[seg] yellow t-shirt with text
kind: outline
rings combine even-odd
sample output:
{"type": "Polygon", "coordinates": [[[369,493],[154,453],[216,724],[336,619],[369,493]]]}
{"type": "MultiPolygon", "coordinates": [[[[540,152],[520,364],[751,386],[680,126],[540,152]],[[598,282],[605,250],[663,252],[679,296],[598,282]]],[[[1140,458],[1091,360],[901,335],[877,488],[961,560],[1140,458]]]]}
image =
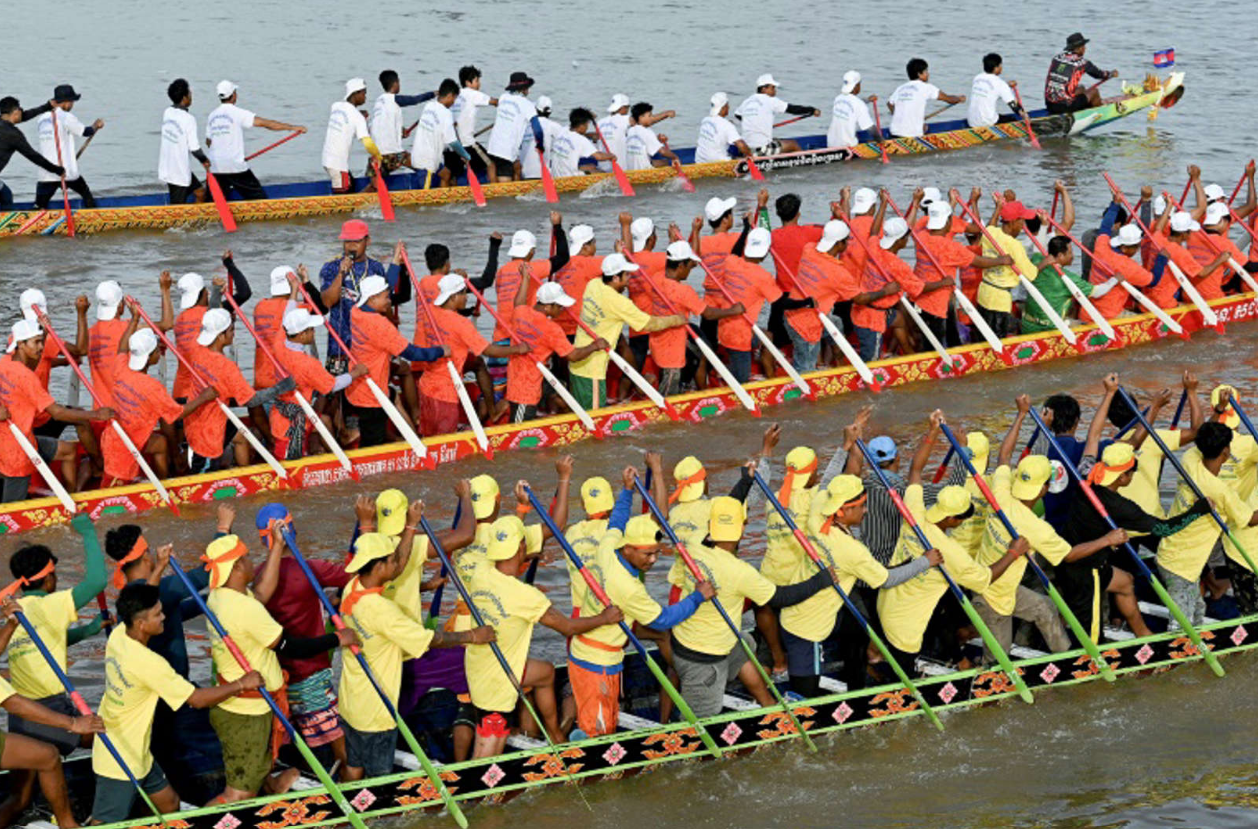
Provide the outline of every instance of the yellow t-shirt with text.
{"type": "Polygon", "coordinates": [[[424,564],[427,560],[429,540],[426,535],[417,533],[413,538],[412,548],[402,572],[398,577],[385,585],[383,592],[384,597],[393,601],[410,617],[417,621],[422,621],[423,607],[420,588],[423,581],[424,564]]]}
{"type": "MultiPolygon", "coordinates": [[[[527,658],[534,626],[551,606],[551,602],[541,591],[517,578],[504,574],[491,565],[477,569],[474,579],[467,586],[473,602],[486,623],[495,628],[498,644],[516,679],[521,679],[527,658]]],[[[464,666],[472,702],[476,707],[486,711],[506,712],[514,710],[517,695],[509,679],[504,673],[489,645],[470,645],[466,648],[464,666]]]]}
{"type": "MultiPolygon", "coordinates": [[[[603,537],[607,532],[608,518],[582,520],[570,525],[565,532],[565,537],[572,549],[588,568],[594,563],[603,537]]],[[[567,566],[570,581],[572,607],[576,608],[584,606],[587,587],[584,580],[571,560],[565,554],[564,559],[567,566]]]]}
{"type": "MultiPolygon", "coordinates": [[[[378,594],[368,594],[358,598],[350,615],[345,618],[347,625],[357,633],[362,643],[361,649],[375,678],[396,709],[401,684],[403,660],[421,657],[428,649],[434,634],[396,602],[378,594]]],[[[348,652],[344,655],[338,694],[340,716],[353,728],[361,732],[381,732],[393,729],[397,726],[356,658],[348,652]]]]}
{"type": "MultiPolygon", "coordinates": [[[[799,569],[799,564],[807,559],[806,553],[776,508],[766,500],[766,549],[759,568],[762,575],[777,586],[790,585],[799,569]]],[[[812,501],[819,488],[798,487],[792,490],[789,505],[785,505],[798,527],[805,527],[810,514],[812,501]]]]}
{"type": "MultiPolygon", "coordinates": [[[[25,616],[62,670],[66,671],[67,631],[78,617],[71,590],[67,589],[44,595],[24,595],[17,600],[25,616]]],[[[36,700],[65,693],[66,689],[23,628],[19,627],[11,638],[8,650],[11,683],[18,694],[36,700]]]]}
{"type": "MultiPolygon", "coordinates": [[[[582,299],[580,315],[582,320],[602,339],[615,349],[624,325],[628,324],[635,330],[640,330],[648,324],[651,317],[635,305],[631,299],[606,285],[599,276],[588,283],[582,299]]],[[[609,358],[604,350],[596,350],[584,359],[570,364],[570,371],[573,375],[600,380],[605,379],[609,358]]],[[[582,327],[578,327],[573,345],[578,349],[594,341],[582,327]]]]}
{"type": "MultiPolygon", "coordinates": [[[[762,606],[776,593],[776,586],[762,576],[755,567],[725,550],[699,544],[687,547],[699,570],[716,591],[716,599],[736,625],[742,619],[745,599],[762,606]]],[[[715,656],[728,655],[738,643],[735,635],[712,602],[703,603],[692,616],[672,629],[674,639],[690,650],[715,656]]],[[[671,584],[681,587],[683,596],[695,590],[695,582],[683,565],[679,579],[674,577],[674,572],[670,571],[669,580],[671,584]]]]}
{"type": "MultiPolygon", "coordinates": [[[[276,653],[271,647],[283,635],[283,629],[250,591],[243,593],[227,588],[216,588],[209,593],[207,605],[239,648],[251,668],[261,673],[267,690],[274,692],[283,685],[283,676],[276,653]]],[[[215,630],[210,626],[211,655],[215,671],[222,683],[232,683],[246,673],[233,657],[215,630]]],[[[260,697],[234,697],[219,704],[223,710],[242,715],[259,715],[268,713],[270,709],[266,701],[260,697]]]]}
{"type": "MultiPolygon", "coordinates": [[[[617,556],[617,551],[623,547],[623,536],[621,530],[613,529],[605,533],[589,570],[603,588],[611,602],[623,612],[625,624],[631,626],[635,623],[644,626],[659,616],[663,609],[648,593],[643,583],[626,569],[617,556]]],[[[627,638],[619,625],[605,625],[571,639],[570,656],[588,663],[603,666],[615,666],[622,662],[624,648],[627,638]]],[[[582,618],[596,615],[605,608],[587,588],[583,594],[583,602],[579,607],[582,618]]]]}
{"type": "MultiPolygon", "coordinates": [[[[844,592],[849,592],[858,579],[875,588],[879,587],[887,580],[887,570],[872,555],[866,546],[837,524],[822,533],[823,518],[815,508],[809,517],[808,536],[822,561],[834,569],[844,592]]],[[[842,602],[836,590],[828,588],[818,592],[803,602],[783,609],[780,615],[780,622],[783,628],[796,636],[811,642],[823,642],[833,631],[842,602]]],[[[808,557],[801,562],[791,583],[798,583],[811,578],[817,571],[816,564],[808,557]]]]}
{"type": "MultiPolygon", "coordinates": [[[[1193,582],[1199,579],[1213,547],[1222,532],[1210,514],[1197,519],[1179,532],[1162,539],[1157,552],[1157,563],[1172,573],[1193,582]]],[[[1200,450],[1194,446],[1183,454],[1181,462],[1187,473],[1230,527],[1239,528],[1247,525],[1254,511],[1240,496],[1228,481],[1211,473],[1204,465],[1200,450]]],[[[1185,482],[1181,482],[1169,514],[1179,514],[1196,502],[1196,495],[1185,482]]]]}

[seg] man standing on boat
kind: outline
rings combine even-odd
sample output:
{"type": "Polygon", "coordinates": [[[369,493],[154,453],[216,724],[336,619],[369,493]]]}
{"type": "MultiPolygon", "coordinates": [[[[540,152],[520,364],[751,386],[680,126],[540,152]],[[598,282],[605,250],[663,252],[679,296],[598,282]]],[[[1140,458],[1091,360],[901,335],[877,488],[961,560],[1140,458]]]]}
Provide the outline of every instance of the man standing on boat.
{"type": "Polygon", "coordinates": [[[349,192],[352,186],[350,172],[350,154],[355,139],[359,139],[371,157],[378,162],[381,158],[381,153],[370,135],[364,115],[358,108],[366,102],[366,84],[362,78],[353,78],[346,82],[344,98],[332,104],[322,155],[322,163],[329,177],[333,194],[349,192]]]}
{"type": "Polygon", "coordinates": [[[526,72],[512,72],[504,94],[500,96],[494,125],[487,143],[487,150],[490,158],[491,180],[520,180],[522,174],[520,153],[523,146],[526,132],[531,129],[537,146],[542,146],[544,135],[538,120],[537,109],[527,96],[535,81],[526,72]]]}
{"type": "Polygon", "coordinates": [[[211,164],[210,171],[217,179],[225,195],[235,192],[242,200],[266,199],[265,191],[245,160],[243,128],[260,127],[274,131],[286,131],[304,134],[307,128],[261,117],[236,105],[238,94],[238,86],[227,79],[217,85],[216,91],[221,104],[208,115],[206,129],[206,144],[211,164]]]}
{"type": "MultiPolygon", "coordinates": [[[[478,108],[488,105],[496,107],[499,101],[480,90],[482,76],[480,70],[472,65],[460,67],[459,74],[460,92],[451,109],[455,122],[457,139],[472,156],[471,166],[474,172],[483,179],[487,177],[490,182],[497,180],[489,171],[488,155],[485,149],[476,142],[476,118],[478,108]]],[[[466,171],[456,168],[452,172],[456,178],[462,177],[466,171]]]]}
{"type": "MultiPolygon", "coordinates": [[[[840,95],[835,97],[832,107],[832,118],[827,135],[827,148],[851,148],[862,142],[860,133],[874,129],[875,123],[869,110],[869,104],[859,98],[862,80],[860,73],[854,70],[850,70],[844,74],[840,95]]],[[[877,97],[871,95],[868,100],[876,105],[877,97]]]]}
{"type": "Polygon", "coordinates": [[[821,110],[806,105],[790,104],[776,97],[778,84],[770,73],[760,75],[756,82],[756,92],[743,101],[735,111],[735,117],[742,122],[745,141],[755,155],[771,155],[788,152],[797,152],[801,149],[794,139],[773,140],[774,117],[782,113],[798,116],[821,116],[821,110]]]}
{"type": "MultiPolygon", "coordinates": [[[[9,96],[0,99],[0,172],[4,169],[14,152],[20,153],[34,164],[49,172],[59,176],[65,171],[62,166],[46,159],[30,145],[25,136],[15,125],[40,116],[52,109],[53,100],[29,110],[23,110],[17,98],[9,96]]],[[[13,203],[11,190],[0,180],[0,209],[8,209],[13,203]]]]}
{"type": "Polygon", "coordinates": [[[95,208],[95,200],[78,167],[75,137],[89,138],[104,125],[104,121],[98,118],[90,125],[84,125],[71,111],[74,105],[81,97],[69,84],[56,86],[53,98],[53,112],[45,113],[36,121],[36,128],[40,143],[40,152],[49,163],[64,167],[64,173],[56,174],[45,168],[40,174],[36,188],[35,201],[36,207],[42,210],[47,208],[53,196],[61,187],[62,182],[81,197],[83,208],[95,208]]]}
{"type": "Polygon", "coordinates": [[[1117,70],[1102,71],[1084,57],[1088,40],[1079,32],[1068,35],[1064,51],[1052,58],[1046,79],[1044,97],[1048,112],[1056,114],[1073,112],[1101,105],[1102,99],[1098,89],[1094,87],[1079,90],[1079,84],[1084,75],[1101,81],[1119,76],[1117,70]]]}
{"type": "MultiPolygon", "coordinates": [[[[400,95],[400,83],[398,73],[393,70],[383,70],[378,77],[384,91],[375,102],[369,128],[370,134],[381,154],[381,171],[386,174],[403,167],[412,166],[410,157],[404,149],[403,140],[407,134],[402,125],[402,108],[419,104],[434,97],[435,93],[425,92],[418,95],[400,95]]],[[[371,175],[370,164],[366,174],[371,175]]]]}
{"type": "Polygon", "coordinates": [[[163,113],[158,169],[159,179],[167,185],[170,204],[186,204],[191,196],[194,202],[203,202],[206,197],[206,190],[202,182],[192,173],[188,158],[189,154],[200,163],[207,172],[210,168],[210,160],[202,148],[198,138],[196,120],[188,111],[192,101],[190,85],[184,78],[178,78],[169,85],[167,91],[171,104],[163,113]]]}
{"type": "MultiPolygon", "coordinates": [[[[360,295],[360,284],[369,276],[379,276],[384,278],[390,288],[392,303],[397,307],[410,299],[411,287],[409,279],[400,279],[401,246],[395,247],[393,259],[387,268],[382,262],[369,257],[367,253],[371,239],[367,222],[354,219],[344,222],[339,238],[343,247],[341,256],[324,264],[320,271],[320,290],[317,296],[327,314],[329,325],[347,345],[351,345],[350,312],[360,295]]],[[[329,336],[327,367],[334,375],[347,371],[347,359],[333,339],[329,336]]]]}

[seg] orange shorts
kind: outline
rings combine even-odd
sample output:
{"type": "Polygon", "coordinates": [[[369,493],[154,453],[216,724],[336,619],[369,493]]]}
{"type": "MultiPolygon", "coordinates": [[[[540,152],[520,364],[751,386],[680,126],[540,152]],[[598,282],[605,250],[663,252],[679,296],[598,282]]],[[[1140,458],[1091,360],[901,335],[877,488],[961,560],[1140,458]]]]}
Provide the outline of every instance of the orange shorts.
{"type": "Polygon", "coordinates": [[[569,661],[568,674],[577,708],[577,726],[590,737],[613,733],[617,727],[621,682],[621,673],[605,674],[594,672],[569,661]]]}

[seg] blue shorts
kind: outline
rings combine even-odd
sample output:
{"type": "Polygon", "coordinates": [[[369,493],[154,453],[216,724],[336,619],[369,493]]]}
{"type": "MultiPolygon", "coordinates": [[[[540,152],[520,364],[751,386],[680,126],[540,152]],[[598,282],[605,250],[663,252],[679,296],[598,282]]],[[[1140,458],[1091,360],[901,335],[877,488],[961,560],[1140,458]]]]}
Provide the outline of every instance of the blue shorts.
{"type": "Polygon", "coordinates": [[[344,732],[348,766],[356,768],[363,768],[367,778],[379,777],[392,773],[394,769],[394,756],[397,744],[398,732],[396,728],[378,732],[368,732],[358,731],[342,720],[342,727],[344,732]]]}
{"type": "Polygon", "coordinates": [[[782,642],[787,654],[788,673],[793,677],[808,677],[821,675],[821,667],[825,660],[826,653],[834,651],[838,646],[840,626],[837,622],[831,632],[822,642],[815,642],[798,637],[784,628],[781,629],[782,642]]]}
{"type": "MultiPolygon", "coordinates": [[[[130,818],[137,796],[136,789],[129,780],[122,780],[96,775],[95,793],[92,810],[92,820],[101,823],[111,823],[124,821],[130,818]]],[[[144,791],[151,795],[168,788],[169,784],[160,766],[154,761],[149,771],[139,782],[144,791]]]]}

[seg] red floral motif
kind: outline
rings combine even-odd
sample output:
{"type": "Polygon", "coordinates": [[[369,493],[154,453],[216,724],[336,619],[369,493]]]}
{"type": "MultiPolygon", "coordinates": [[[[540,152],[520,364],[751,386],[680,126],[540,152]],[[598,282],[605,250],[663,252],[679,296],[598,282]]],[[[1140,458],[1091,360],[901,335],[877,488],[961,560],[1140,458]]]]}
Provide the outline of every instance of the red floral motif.
{"type": "MultiPolygon", "coordinates": [[[[402,791],[417,789],[416,795],[398,795],[393,798],[398,805],[417,805],[441,799],[440,793],[427,776],[421,776],[404,780],[397,788],[402,791]]],[[[447,784],[447,789],[452,794],[458,791],[458,787],[450,784],[459,781],[459,775],[454,772],[442,771],[439,778],[447,784]]]]}
{"type": "MultiPolygon", "coordinates": [[[[760,740],[769,740],[774,738],[795,735],[797,731],[790,717],[783,711],[776,711],[765,715],[760,721],[760,725],[773,727],[760,730],[755,733],[760,740]]],[[[806,718],[815,715],[815,709],[808,707],[800,707],[793,710],[805,731],[812,723],[806,718]]]]}
{"type": "Polygon", "coordinates": [[[917,701],[911,698],[911,693],[906,689],[898,689],[894,691],[884,692],[873,697],[869,703],[870,708],[869,713],[870,717],[875,719],[910,712],[919,709],[917,701]],[[885,708],[876,707],[885,704],[885,708]]]}
{"type": "Polygon", "coordinates": [[[551,752],[534,755],[526,761],[525,765],[530,767],[541,766],[541,772],[525,772],[522,776],[526,782],[536,782],[556,777],[567,777],[577,774],[583,768],[583,764],[568,762],[574,759],[582,759],[585,755],[582,749],[575,747],[571,747],[555,753],[551,752]]]}
{"type": "MultiPolygon", "coordinates": [[[[1016,689],[1011,679],[1002,671],[993,671],[981,674],[975,678],[972,688],[973,695],[977,698],[984,698],[1001,694],[1013,693],[1016,689]]],[[[1018,674],[1022,675],[1022,669],[1018,668],[1018,674]]]]}
{"type": "Polygon", "coordinates": [[[259,817],[279,814],[275,820],[257,822],[258,829],[280,829],[286,827],[321,821],[330,817],[334,812],[328,809],[314,810],[312,806],[326,805],[332,803],[328,795],[319,794],[292,801],[282,800],[265,804],[255,813],[259,817]]]}
{"type": "Polygon", "coordinates": [[[643,756],[651,760],[677,755],[694,753],[699,748],[700,744],[697,740],[691,741],[689,738],[698,736],[693,728],[687,728],[682,730],[651,734],[643,740],[643,756]],[[656,748],[646,748],[654,745],[656,748]]]}

